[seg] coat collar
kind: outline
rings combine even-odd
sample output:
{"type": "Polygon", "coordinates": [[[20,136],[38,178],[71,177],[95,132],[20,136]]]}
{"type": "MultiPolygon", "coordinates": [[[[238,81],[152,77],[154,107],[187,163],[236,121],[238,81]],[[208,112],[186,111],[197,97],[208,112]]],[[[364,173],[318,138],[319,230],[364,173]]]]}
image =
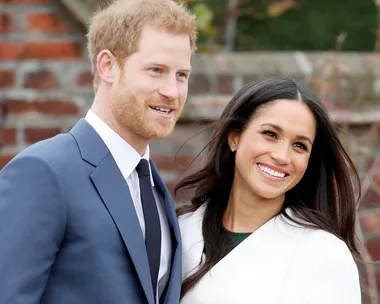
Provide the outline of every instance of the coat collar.
{"type": "MultiPolygon", "coordinates": [[[[195,212],[185,214],[179,217],[179,223],[182,237],[183,259],[182,275],[183,279],[189,276],[198,269],[203,258],[204,242],[202,231],[202,223],[207,204],[205,203],[198,208],[195,212]]],[[[263,225],[248,238],[257,238],[258,236],[267,234],[269,238],[272,233],[278,233],[290,239],[292,239],[302,231],[303,227],[291,221],[282,215],[281,214],[273,218],[263,225]]],[[[286,208],[286,213],[292,218],[296,217],[290,208],[286,208]]]]}
{"type": "MultiPolygon", "coordinates": [[[[282,215],[278,215],[263,225],[230,252],[209,271],[202,278],[192,290],[182,299],[181,303],[186,304],[198,303],[203,304],[222,304],[235,302],[244,303],[276,303],[286,278],[287,272],[295,252],[304,236],[305,228],[293,224],[282,215]],[[230,290],[238,290],[231,294],[230,290]]],[[[183,245],[183,280],[197,270],[202,260],[204,243],[202,235],[202,222],[206,207],[205,203],[194,212],[180,217],[180,223],[183,245]]]]}

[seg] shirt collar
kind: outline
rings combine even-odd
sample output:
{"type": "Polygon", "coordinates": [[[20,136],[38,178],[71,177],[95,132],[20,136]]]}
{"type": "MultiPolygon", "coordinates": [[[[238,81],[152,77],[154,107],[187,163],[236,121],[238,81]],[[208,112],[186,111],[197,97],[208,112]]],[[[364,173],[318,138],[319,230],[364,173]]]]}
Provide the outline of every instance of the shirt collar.
{"type": "Polygon", "coordinates": [[[151,167],[149,162],[150,156],[150,149],[148,145],[144,154],[141,158],[140,154],[118,134],[113,130],[90,109],[85,117],[85,119],[95,130],[102,139],[106,145],[113,157],[122,174],[125,179],[129,177],[138,164],[142,158],[148,160],[151,179],[152,186],[154,186],[152,175],[151,167]]]}

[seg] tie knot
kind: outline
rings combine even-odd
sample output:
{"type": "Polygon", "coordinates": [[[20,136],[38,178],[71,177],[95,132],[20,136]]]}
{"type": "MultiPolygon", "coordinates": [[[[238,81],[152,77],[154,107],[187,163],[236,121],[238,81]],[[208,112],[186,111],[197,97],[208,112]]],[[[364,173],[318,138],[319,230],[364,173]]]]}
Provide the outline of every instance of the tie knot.
{"type": "Polygon", "coordinates": [[[148,161],[145,159],[141,159],[141,160],[138,165],[137,164],[136,170],[138,174],[139,178],[144,177],[148,177],[150,176],[149,165],[148,161]]]}

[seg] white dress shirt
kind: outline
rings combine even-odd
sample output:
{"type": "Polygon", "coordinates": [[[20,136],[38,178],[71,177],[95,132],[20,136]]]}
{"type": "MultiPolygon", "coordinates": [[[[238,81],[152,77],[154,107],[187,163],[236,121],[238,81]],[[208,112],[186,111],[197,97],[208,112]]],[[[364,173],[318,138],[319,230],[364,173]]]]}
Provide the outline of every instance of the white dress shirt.
{"type": "MultiPolygon", "coordinates": [[[[89,110],[85,118],[87,122],[91,125],[102,139],[111,153],[117,165],[128,185],[144,238],[145,238],[145,224],[143,211],[140,194],[140,188],[138,175],[135,168],[143,158],[149,161],[150,150],[148,145],[144,155],[141,157],[139,153],[116,133],[93,112],[89,110]]],[[[161,254],[158,278],[157,299],[157,303],[167,283],[169,276],[171,257],[172,253],[171,238],[163,200],[154,185],[151,169],[149,163],[149,167],[153,192],[157,204],[161,227],[161,254]]]]}

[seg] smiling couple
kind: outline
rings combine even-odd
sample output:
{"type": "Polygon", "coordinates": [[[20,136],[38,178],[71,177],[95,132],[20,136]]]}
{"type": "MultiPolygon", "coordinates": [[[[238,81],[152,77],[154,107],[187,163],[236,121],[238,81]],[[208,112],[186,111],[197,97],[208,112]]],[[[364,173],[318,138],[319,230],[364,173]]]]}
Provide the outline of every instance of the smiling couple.
{"type": "Polygon", "coordinates": [[[289,79],[277,77],[249,83],[234,95],[215,126],[203,167],[178,183],[177,190],[187,188],[194,189],[187,205],[176,211],[171,197],[150,157],[149,142],[153,139],[167,138],[171,134],[187,99],[191,60],[196,47],[195,18],[181,5],[169,0],[117,0],[95,14],[89,26],[88,47],[94,75],[95,98],[91,109],[69,132],[35,144],[18,154],[0,173],[0,304],[68,304],[105,303],[109,304],[144,303],[187,304],[270,303],[360,304],[360,290],[358,272],[353,258],[358,256],[354,231],[356,203],[354,184],[357,179],[355,168],[341,144],[334,127],[321,103],[309,90],[289,79]]]}

